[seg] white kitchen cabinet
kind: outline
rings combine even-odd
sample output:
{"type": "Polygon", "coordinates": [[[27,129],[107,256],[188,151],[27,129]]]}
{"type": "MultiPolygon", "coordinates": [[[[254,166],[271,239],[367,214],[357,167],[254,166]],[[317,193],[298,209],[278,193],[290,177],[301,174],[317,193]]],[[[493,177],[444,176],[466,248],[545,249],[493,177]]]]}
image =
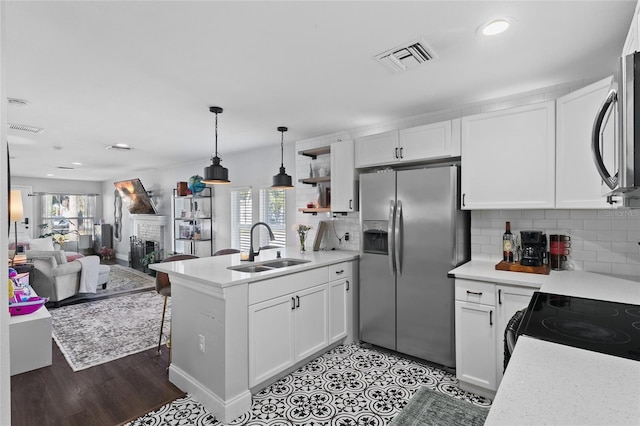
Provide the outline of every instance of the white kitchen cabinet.
{"type": "Polygon", "coordinates": [[[347,336],[350,325],[350,312],[352,312],[353,294],[353,289],[352,266],[351,261],[329,266],[329,295],[330,301],[329,328],[329,343],[333,343],[347,336]]]}
{"type": "Polygon", "coordinates": [[[460,155],[460,120],[456,119],[409,128],[372,135],[356,139],[355,146],[356,167],[358,168],[416,162],[449,157],[460,155]]]}
{"type": "Polygon", "coordinates": [[[504,333],[508,323],[516,312],[527,307],[533,294],[537,290],[534,288],[509,286],[503,285],[497,285],[497,290],[496,294],[497,300],[496,308],[497,314],[496,323],[498,332],[497,335],[496,358],[497,384],[499,387],[504,371],[504,333]]]}
{"type": "Polygon", "coordinates": [[[495,362],[496,352],[495,339],[496,341],[495,307],[488,305],[456,301],[455,306],[456,336],[456,375],[462,386],[462,382],[495,392],[496,388],[496,366],[495,362]]]}
{"type": "Polygon", "coordinates": [[[328,342],[328,289],[327,285],[321,285],[312,288],[297,292],[295,296],[295,310],[290,311],[295,317],[294,323],[295,335],[294,341],[295,353],[295,361],[297,362],[327,346],[328,342]]]}
{"type": "Polygon", "coordinates": [[[400,161],[411,162],[427,159],[433,159],[442,158],[460,155],[460,118],[452,121],[447,121],[399,130],[399,151],[400,161]]]}
{"type": "Polygon", "coordinates": [[[639,32],[638,23],[638,8],[640,4],[639,2],[636,7],[630,27],[626,38],[623,47],[621,55],[628,55],[633,53],[639,50],[638,37],[638,30],[639,32]]]}
{"type": "Polygon", "coordinates": [[[328,287],[326,283],[248,306],[249,308],[249,385],[254,386],[270,378],[308,356],[320,350],[328,345],[328,287]]]}
{"type": "Polygon", "coordinates": [[[379,165],[391,164],[398,160],[399,140],[399,133],[396,129],[392,131],[356,138],[355,143],[355,160],[357,168],[369,167],[379,165]]]}
{"type": "MultiPolygon", "coordinates": [[[[557,127],[556,136],[556,208],[577,209],[585,208],[594,209],[611,208],[606,202],[606,198],[601,195],[604,184],[594,164],[591,147],[591,141],[593,125],[598,110],[608,93],[611,76],[564,96],[556,100],[557,127]]],[[[605,139],[613,137],[612,130],[614,126],[606,126],[609,133],[604,135],[605,139]]]]}
{"type": "Polygon", "coordinates": [[[501,284],[463,279],[455,279],[455,288],[456,375],[462,389],[492,398],[498,388],[504,372],[504,335],[508,322],[517,311],[527,307],[533,294],[539,287],[527,287],[501,284]]]}
{"type": "Polygon", "coordinates": [[[496,338],[497,332],[495,306],[495,284],[465,280],[455,279],[455,331],[456,353],[456,376],[460,383],[461,388],[492,398],[497,388],[496,359],[496,338]]]}
{"type": "Polygon", "coordinates": [[[555,203],[555,101],[535,104],[464,117],[461,121],[461,164],[462,208],[470,210],[475,209],[530,209],[553,208],[555,203]]]}
{"type": "Polygon", "coordinates": [[[348,140],[334,143],[331,146],[331,210],[334,212],[352,212],[357,211],[357,182],[355,177],[354,152],[354,140],[348,140]]]}
{"type": "Polygon", "coordinates": [[[294,346],[294,317],[292,313],[295,308],[295,300],[289,295],[281,297],[249,306],[249,354],[250,358],[249,371],[250,386],[253,386],[271,377],[295,363],[294,346]]]}

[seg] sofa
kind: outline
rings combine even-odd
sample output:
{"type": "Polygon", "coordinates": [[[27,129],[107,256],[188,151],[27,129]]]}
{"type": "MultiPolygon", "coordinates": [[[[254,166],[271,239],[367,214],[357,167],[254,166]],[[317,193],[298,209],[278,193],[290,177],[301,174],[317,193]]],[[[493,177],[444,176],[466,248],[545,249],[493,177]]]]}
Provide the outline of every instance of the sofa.
{"type": "MultiPolygon", "coordinates": [[[[28,262],[33,264],[33,274],[31,280],[31,286],[39,296],[46,297],[57,305],[62,301],[78,294],[80,285],[80,279],[82,268],[82,262],[75,260],[68,262],[64,250],[41,251],[35,250],[28,250],[25,252],[28,262]]],[[[98,279],[96,283],[96,287],[101,286],[105,289],[108,282],[110,269],[109,265],[98,265],[98,279]]],[[[96,255],[91,257],[99,258],[96,255]]]]}

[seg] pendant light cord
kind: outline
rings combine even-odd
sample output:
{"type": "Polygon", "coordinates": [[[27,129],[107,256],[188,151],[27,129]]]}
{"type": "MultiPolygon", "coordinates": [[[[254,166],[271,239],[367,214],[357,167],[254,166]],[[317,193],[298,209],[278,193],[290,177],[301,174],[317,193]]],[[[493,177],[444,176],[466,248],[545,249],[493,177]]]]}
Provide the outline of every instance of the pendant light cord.
{"type": "Polygon", "coordinates": [[[215,157],[218,157],[217,145],[218,133],[218,114],[216,111],[215,116],[215,157]]]}
{"type": "Polygon", "coordinates": [[[283,140],[284,130],[281,130],[281,167],[285,167],[283,165],[283,140]]]}

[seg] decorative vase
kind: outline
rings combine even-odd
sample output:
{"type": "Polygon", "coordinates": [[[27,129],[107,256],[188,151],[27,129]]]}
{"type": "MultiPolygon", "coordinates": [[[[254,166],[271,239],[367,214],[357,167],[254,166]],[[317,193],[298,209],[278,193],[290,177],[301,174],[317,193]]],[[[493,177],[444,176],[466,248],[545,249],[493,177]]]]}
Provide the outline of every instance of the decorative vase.
{"type": "Polygon", "coordinates": [[[305,253],[306,251],[306,232],[301,232],[300,234],[299,232],[300,244],[300,253],[305,253]]]}

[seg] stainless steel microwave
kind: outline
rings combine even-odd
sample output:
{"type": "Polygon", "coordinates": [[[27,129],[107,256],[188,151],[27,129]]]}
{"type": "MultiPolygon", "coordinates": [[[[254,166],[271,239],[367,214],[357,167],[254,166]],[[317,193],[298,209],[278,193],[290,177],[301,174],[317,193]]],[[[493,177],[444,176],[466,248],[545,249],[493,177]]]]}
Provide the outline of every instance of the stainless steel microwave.
{"type": "Polygon", "coordinates": [[[595,118],[592,135],[592,151],[595,165],[604,182],[603,193],[611,204],[620,197],[626,206],[633,207],[640,207],[640,52],[635,53],[621,57],[609,91],[595,118]],[[612,136],[605,138],[605,134],[612,136]]]}

